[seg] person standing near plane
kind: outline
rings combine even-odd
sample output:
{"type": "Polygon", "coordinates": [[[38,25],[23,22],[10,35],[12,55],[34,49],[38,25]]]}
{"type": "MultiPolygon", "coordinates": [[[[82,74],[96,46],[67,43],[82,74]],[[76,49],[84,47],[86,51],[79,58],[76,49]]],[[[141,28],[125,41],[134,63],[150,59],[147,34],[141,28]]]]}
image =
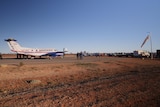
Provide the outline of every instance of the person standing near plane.
{"type": "Polygon", "coordinates": [[[81,51],[80,56],[81,61],[83,58],[83,53],[81,51]]]}
{"type": "Polygon", "coordinates": [[[2,59],[2,54],[0,52],[0,59],[2,59]]]}
{"type": "Polygon", "coordinates": [[[79,54],[78,51],[76,55],[78,61],[79,58],[79,54]]]}

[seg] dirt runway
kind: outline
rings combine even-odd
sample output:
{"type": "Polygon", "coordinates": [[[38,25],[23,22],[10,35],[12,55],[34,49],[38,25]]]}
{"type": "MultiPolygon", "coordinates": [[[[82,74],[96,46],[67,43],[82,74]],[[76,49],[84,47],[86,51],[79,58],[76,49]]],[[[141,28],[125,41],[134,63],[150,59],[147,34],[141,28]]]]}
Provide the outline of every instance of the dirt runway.
{"type": "Polygon", "coordinates": [[[160,65],[160,60],[156,60],[132,58],[103,57],[86,57],[82,60],[77,60],[76,57],[67,57],[63,59],[58,58],[51,60],[45,59],[25,60],[27,59],[20,60],[12,59],[8,59],[0,60],[0,106],[3,107],[67,107],[109,107],[107,106],[125,107],[129,106],[133,107],[137,106],[138,107],[158,107],[160,104],[160,65]]]}

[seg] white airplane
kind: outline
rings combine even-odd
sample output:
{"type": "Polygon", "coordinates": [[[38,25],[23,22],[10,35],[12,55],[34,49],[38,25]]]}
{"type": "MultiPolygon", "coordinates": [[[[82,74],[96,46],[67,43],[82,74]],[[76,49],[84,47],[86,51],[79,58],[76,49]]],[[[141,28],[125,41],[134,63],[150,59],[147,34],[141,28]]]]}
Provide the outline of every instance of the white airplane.
{"type": "Polygon", "coordinates": [[[12,52],[16,52],[17,54],[17,58],[24,58],[26,56],[28,59],[28,56],[32,56],[30,57],[33,58],[37,56],[41,57],[42,56],[49,56],[50,58],[52,57],[59,56],[63,56],[66,51],[67,53],[67,49],[65,48],[64,47],[63,51],[58,51],[54,49],[43,49],[31,48],[21,47],[16,41],[18,40],[12,39],[6,39],[5,42],[6,40],[12,52]]]}

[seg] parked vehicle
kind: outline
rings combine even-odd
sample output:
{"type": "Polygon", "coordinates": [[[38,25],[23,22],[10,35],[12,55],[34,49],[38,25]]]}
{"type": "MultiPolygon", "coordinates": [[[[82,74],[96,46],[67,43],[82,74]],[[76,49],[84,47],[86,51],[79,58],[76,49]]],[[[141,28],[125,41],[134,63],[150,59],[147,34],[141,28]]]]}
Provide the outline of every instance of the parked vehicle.
{"type": "Polygon", "coordinates": [[[146,58],[150,57],[150,53],[148,51],[142,50],[136,50],[133,52],[133,56],[136,57],[148,57],[146,58]]]}

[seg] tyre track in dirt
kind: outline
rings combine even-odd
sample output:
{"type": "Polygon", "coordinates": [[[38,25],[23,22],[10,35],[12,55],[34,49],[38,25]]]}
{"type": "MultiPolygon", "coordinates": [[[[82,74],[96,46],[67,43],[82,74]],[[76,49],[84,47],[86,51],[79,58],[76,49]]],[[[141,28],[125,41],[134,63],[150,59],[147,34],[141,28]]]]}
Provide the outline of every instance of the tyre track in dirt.
{"type": "MultiPolygon", "coordinates": [[[[139,81],[146,83],[148,80],[149,82],[148,78],[153,79],[159,79],[159,76],[160,72],[158,71],[147,71],[142,72],[136,71],[132,70],[134,71],[124,72],[106,76],[107,75],[96,77],[90,78],[83,80],[79,80],[74,82],[66,83],[61,83],[57,85],[49,85],[40,87],[40,86],[30,89],[26,89],[24,90],[5,93],[1,92],[0,95],[0,105],[9,106],[11,102],[15,102],[15,104],[11,106],[17,106],[17,103],[20,107],[22,105],[26,106],[31,105],[29,106],[34,106],[34,101],[39,102],[40,106],[44,106],[46,102],[53,102],[49,104],[51,104],[55,106],[62,106],[63,104],[66,106],[99,106],[104,105],[108,106],[123,105],[128,104],[126,105],[139,104],[138,101],[142,99],[140,99],[135,101],[129,101],[133,98],[127,98],[137,93],[137,97],[144,94],[148,93],[156,88],[160,88],[160,83],[153,84],[149,83],[148,84],[149,86],[139,84],[139,81]],[[129,87],[126,89],[118,90],[118,86],[123,87],[123,83],[128,83],[128,85],[135,85],[134,89],[133,89],[129,87]],[[89,97],[93,97],[93,98],[87,101],[88,96],[89,97]],[[150,86],[154,89],[146,89],[150,86]],[[131,82],[136,82],[134,83],[131,82]],[[29,101],[32,100],[31,102],[29,101]]],[[[159,91],[157,92],[152,92],[154,93],[150,98],[146,99],[145,100],[142,106],[143,106],[147,104],[153,105],[152,103],[153,101],[155,105],[159,104],[160,98],[160,93],[159,91]],[[152,102],[148,100],[152,99],[152,102]]],[[[52,105],[47,105],[50,106],[52,105]]]]}
{"type": "MultiPolygon", "coordinates": [[[[52,86],[48,85],[50,86],[40,87],[36,87],[33,89],[26,90],[18,92],[10,92],[6,94],[1,92],[0,94],[0,98],[4,98],[18,96],[27,94],[32,93],[36,91],[48,91],[46,90],[51,89],[55,90],[53,89],[67,88],[69,87],[81,85],[88,84],[90,83],[99,81],[100,82],[107,80],[109,80],[122,77],[129,76],[130,74],[130,76],[138,74],[138,71],[129,71],[131,72],[123,73],[118,73],[114,75],[107,76],[101,77],[96,77],[85,80],[80,81],[71,83],[60,84],[52,86]]],[[[143,73],[145,72],[140,72],[143,73]]]]}

